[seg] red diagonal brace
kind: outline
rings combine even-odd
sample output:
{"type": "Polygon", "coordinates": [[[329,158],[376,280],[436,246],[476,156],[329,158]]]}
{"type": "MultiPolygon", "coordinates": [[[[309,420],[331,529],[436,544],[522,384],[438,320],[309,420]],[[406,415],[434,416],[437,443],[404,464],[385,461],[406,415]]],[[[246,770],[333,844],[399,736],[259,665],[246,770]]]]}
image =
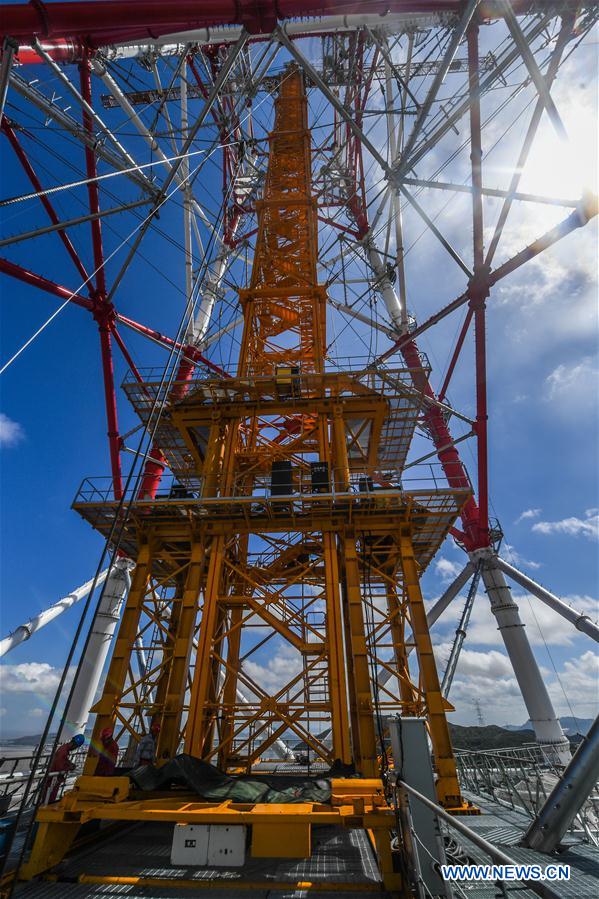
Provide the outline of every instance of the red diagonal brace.
{"type": "MultiPolygon", "coordinates": [[[[25,152],[11,126],[4,117],[2,123],[2,128],[23,168],[35,190],[39,192],[43,191],[43,187],[25,152]]],[[[69,237],[64,229],[59,229],[58,234],[86,285],[88,293],[92,293],[94,287],[90,283],[89,276],[69,237]]],[[[54,208],[46,195],[41,194],[39,198],[53,224],[58,225],[60,220],[54,208]]]]}
{"type": "Polygon", "coordinates": [[[95,307],[94,302],[87,298],[76,295],[73,291],[23,267],[3,258],[0,258],[0,271],[13,277],[23,282],[52,294],[64,300],[69,300],[74,304],[93,312],[95,307]]]}

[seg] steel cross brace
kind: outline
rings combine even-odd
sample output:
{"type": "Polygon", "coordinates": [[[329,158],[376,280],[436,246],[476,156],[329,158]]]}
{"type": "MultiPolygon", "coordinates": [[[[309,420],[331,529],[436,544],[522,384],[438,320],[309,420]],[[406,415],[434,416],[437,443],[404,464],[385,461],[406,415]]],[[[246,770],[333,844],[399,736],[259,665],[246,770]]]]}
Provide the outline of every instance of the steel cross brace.
{"type": "Polygon", "coordinates": [[[230,52],[220,71],[201,112],[192,126],[182,147],[180,157],[171,168],[161,186],[152,211],[139,231],[127,257],[116,277],[108,297],[112,299],[133,258],[140,244],[152,223],[154,215],[168,198],[168,191],[192,145],[199,130],[217,99],[221,88],[247,42],[248,38],[247,32],[243,31],[239,39],[230,52]]]}

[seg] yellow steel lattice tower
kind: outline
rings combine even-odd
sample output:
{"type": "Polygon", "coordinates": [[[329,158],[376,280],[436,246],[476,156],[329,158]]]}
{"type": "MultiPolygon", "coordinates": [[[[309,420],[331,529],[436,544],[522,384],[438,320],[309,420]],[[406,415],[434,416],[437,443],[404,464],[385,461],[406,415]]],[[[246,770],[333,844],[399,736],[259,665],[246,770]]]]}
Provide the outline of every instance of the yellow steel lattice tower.
{"type": "MultiPolygon", "coordinates": [[[[311,183],[311,144],[302,74],[292,67],[282,80],[275,115],[264,194],[258,206],[258,235],[250,287],[239,292],[245,320],[238,369],[232,379],[202,378],[164,416],[161,440],[173,471],[194,489],[186,494],[194,508],[181,513],[182,500],[162,505],[157,496],[152,516],[142,502],[133,514],[137,568],[97,713],[96,732],[117,718],[135,739],[149,717],[160,722],[159,759],[175,756],[182,739],[187,752],[227,768],[250,768],[269,753],[282,735],[298,740],[317,761],[351,763],[363,777],[379,774],[384,716],[395,712],[426,715],[435,751],[440,798],[449,806],[460,801],[447,725],[419,585],[419,570],[430,560],[465,496],[431,488],[407,495],[398,479],[423,399],[411,389],[409,372],[326,369],[326,290],[317,284],[317,211],[311,183]],[[158,632],[151,671],[136,679],[131,673],[132,647],[148,641],[149,621],[158,632]],[[420,673],[415,681],[406,660],[411,646],[415,646],[420,673]],[[275,678],[267,656],[255,654],[264,641],[278,666],[275,678]]],[[[151,383],[127,389],[142,418],[152,393],[151,383]]],[[[80,503],[77,508],[99,525],[95,503],[80,503]]]]}
{"type": "MultiPolygon", "coordinates": [[[[133,503],[123,526],[121,546],[137,564],[96,713],[93,741],[108,724],[133,748],[152,720],[160,724],[156,759],[160,765],[184,750],[227,771],[248,771],[281,753],[281,738],[297,743],[321,773],[337,761],[355,771],[358,779],[334,780],[331,806],[279,806],[269,815],[262,806],[226,808],[226,821],[251,824],[253,855],[309,855],[311,824],[321,822],[373,829],[386,886],[397,888],[388,838],[396,817],[385,805],[380,778],[386,717],[397,714],[425,717],[432,742],[439,800],[447,807],[462,807],[455,765],[419,581],[467,497],[467,493],[425,482],[407,490],[402,471],[424,399],[413,387],[413,371],[374,368],[364,361],[330,364],[326,354],[326,290],[317,283],[318,227],[311,181],[311,146],[306,95],[300,71],[292,67],[284,73],[277,101],[263,198],[258,205],[258,233],[251,284],[239,293],[245,320],[238,369],[228,378],[201,375],[183,385],[158,424],[157,438],[177,483],[168,491],[133,503]]],[[[76,830],[73,815],[82,808],[87,817],[200,822],[223,820],[214,805],[163,799],[129,802],[126,783],[115,786],[107,809],[109,786],[93,776],[97,760],[89,755],[82,784],[54,810],[47,810],[29,869],[34,872],[47,863],[49,853],[62,854],[76,830]]],[[[116,510],[114,500],[93,487],[77,496],[74,507],[102,533],[109,534],[116,510]]],[[[124,387],[142,420],[147,423],[160,384],[149,379],[142,385],[130,380],[124,387]]]]}

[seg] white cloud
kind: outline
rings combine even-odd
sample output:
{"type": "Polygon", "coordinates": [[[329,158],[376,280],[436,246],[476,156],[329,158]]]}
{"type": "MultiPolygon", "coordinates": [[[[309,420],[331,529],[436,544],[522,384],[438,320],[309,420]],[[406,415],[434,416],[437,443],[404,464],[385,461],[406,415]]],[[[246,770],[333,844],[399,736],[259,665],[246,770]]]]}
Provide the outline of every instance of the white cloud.
{"type": "Polygon", "coordinates": [[[596,716],[599,702],[599,656],[593,650],[589,650],[578,658],[573,658],[565,662],[564,666],[557,679],[547,685],[558,715],[571,715],[571,706],[574,711],[575,715],[588,718],[596,716]]]}
{"type": "MultiPolygon", "coordinates": [[[[519,608],[521,619],[526,629],[526,634],[531,645],[541,647],[546,645],[557,646],[571,646],[580,634],[574,627],[567,624],[562,617],[535,597],[512,590],[512,595],[519,608]]],[[[503,647],[503,640],[495,617],[492,613],[488,597],[482,591],[475,598],[467,634],[468,646],[495,647],[503,647]]],[[[465,600],[463,595],[452,602],[434,627],[433,633],[439,644],[453,639],[465,600]]],[[[582,614],[586,614],[593,619],[597,618],[599,608],[597,599],[589,596],[567,595],[560,598],[582,614]]]]}
{"type": "Polygon", "coordinates": [[[523,568],[537,569],[541,568],[541,563],[531,560],[525,558],[516,550],[514,546],[508,543],[503,543],[503,549],[508,561],[517,566],[523,568]]]}
{"type": "Polygon", "coordinates": [[[294,678],[302,670],[302,659],[300,653],[291,646],[283,644],[268,661],[265,665],[247,659],[243,665],[243,670],[260,686],[268,693],[272,695],[279,691],[283,686],[294,678]]]}
{"type": "Polygon", "coordinates": [[[4,707],[0,707],[0,717],[4,716],[7,712],[7,709],[4,707]]]}
{"type": "Polygon", "coordinates": [[[41,718],[46,714],[42,708],[37,707],[32,709],[28,712],[28,716],[32,718],[41,718]]]}
{"type": "Polygon", "coordinates": [[[599,510],[594,508],[586,510],[584,519],[574,516],[555,521],[541,521],[537,522],[532,526],[532,530],[537,533],[548,535],[555,534],[564,534],[577,537],[581,536],[591,540],[599,539],[599,510]]]}
{"type": "Polygon", "coordinates": [[[546,377],[544,387],[544,399],[561,413],[569,416],[578,415],[584,408],[589,409],[596,404],[596,388],[599,375],[599,368],[595,359],[590,356],[584,356],[577,364],[567,363],[560,364],[546,377]]]}
{"type": "Polygon", "coordinates": [[[449,581],[455,579],[459,573],[460,573],[464,566],[443,557],[440,557],[435,563],[435,569],[444,581],[449,581]]]}
{"type": "MultiPolygon", "coordinates": [[[[521,724],[529,717],[508,657],[503,652],[493,651],[486,653],[468,650],[462,650],[449,698],[456,708],[456,716],[450,716],[451,722],[476,723],[475,701],[480,701],[485,724],[521,724]]],[[[599,657],[591,649],[580,657],[567,660],[556,676],[553,671],[541,670],[557,715],[573,715],[583,718],[595,717],[599,704],[599,657]]],[[[441,672],[449,652],[450,644],[443,644],[434,648],[441,672]]]]}
{"type": "MultiPolygon", "coordinates": [[[[497,678],[513,676],[513,671],[509,659],[505,653],[494,650],[486,652],[466,649],[462,649],[457,666],[457,673],[462,676],[484,677],[497,678]]],[[[444,668],[445,663],[450,654],[452,643],[442,643],[434,645],[434,652],[440,668],[444,668]]]]}
{"type": "MultiPolygon", "coordinates": [[[[54,693],[58,686],[62,672],[60,668],[55,668],[47,663],[30,662],[17,664],[5,664],[0,666],[0,683],[3,693],[32,693],[40,695],[49,695],[54,693]]],[[[74,676],[74,669],[70,670],[68,680],[74,676]]]]}
{"type": "Polygon", "coordinates": [[[0,413],[0,446],[11,447],[19,443],[24,437],[24,433],[21,425],[11,419],[3,413],[0,413]]]}
{"type": "Polygon", "coordinates": [[[538,517],[542,509],[538,508],[528,509],[523,511],[513,523],[518,524],[525,520],[534,518],[538,517]]]}

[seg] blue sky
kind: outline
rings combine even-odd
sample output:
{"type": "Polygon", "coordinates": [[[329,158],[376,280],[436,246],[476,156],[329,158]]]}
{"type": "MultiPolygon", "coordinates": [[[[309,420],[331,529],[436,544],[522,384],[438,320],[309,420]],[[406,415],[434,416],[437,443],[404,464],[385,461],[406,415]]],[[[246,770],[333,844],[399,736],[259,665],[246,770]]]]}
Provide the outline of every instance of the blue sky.
{"type": "MultiPolygon", "coordinates": [[[[505,556],[565,599],[596,618],[598,591],[598,479],[596,222],[575,233],[494,289],[488,303],[491,505],[505,532],[505,556]]],[[[1,632],[5,634],[93,575],[103,542],[69,507],[82,478],[109,473],[97,328],[84,309],[66,308],[0,378],[1,522],[1,632]]],[[[596,47],[590,40],[563,68],[554,95],[572,140],[572,148],[561,151],[546,120],[520,189],[577,198],[583,182],[596,185],[596,47]]],[[[39,731],[81,610],[76,607],[4,659],[0,724],[7,735],[39,731]]],[[[597,671],[590,641],[516,587],[528,633],[560,713],[592,718],[597,712],[597,671]]],[[[527,718],[485,597],[480,594],[452,695],[458,724],[475,722],[474,698],[482,699],[487,723],[519,723],[527,718]]],[[[154,233],[142,245],[143,254],[123,281],[116,302],[121,312],[173,335],[182,310],[183,257],[180,247],[154,233]]],[[[421,224],[408,210],[405,214],[406,245],[418,240],[407,257],[409,304],[420,321],[464,290],[463,275],[432,239],[420,236],[421,224]]],[[[0,275],[1,366],[60,304],[54,298],[0,275]]],[[[44,183],[59,183],[76,178],[67,162],[83,158],[71,144],[63,159],[48,154],[63,147],[39,119],[27,119],[21,102],[9,94],[8,113],[31,130],[23,139],[44,183]]],[[[81,282],[55,234],[8,248],[7,257],[73,289],[81,282]]],[[[515,209],[496,263],[503,261],[568,214],[546,205],[515,209]]],[[[523,117],[496,150],[485,158],[485,184],[506,186],[527,118],[523,117]]],[[[459,322],[459,313],[420,341],[433,366],[433,383],[439,387],[459,322]]],[[[462,552],[449,541],[423,578],[426,600],[436,598],[464,562],[462,552]]],[[[468,259],[471,236],[468,204],[458,196],[440,217],[444,231],[468,259]]],[[[449,392],[452,404],[466,414],[474,413],[471,336],[449,392]]],[[[2,210],[2,236],[45,224],[44,211],[24,202],[2,210]]],[[[28,184],[3,139],[0,195],[12,196],[27,192],[28,184]]],[[[463,600],[457,600],[434,632],[440,663],[445,660],[463,600]]],[[[135,360],[142,366],[161,364],[167,355],[146,340],[123,332],[135,360]]],[[[104,221],[104,237],[109,252],[139,221],[131,214],[104,221]]],[[[54,197],[58,211],[66,217],[79,214],[86,194],[79,188],[54,197]]],[[[271,645],[255,661],[266,684],[286,660],[271,645]]],[[[215,212],[215,168],[208,164],[199,184],[203,203],[215,212]]],[[[160,216],[160,227],[167,233],[180,233],[181,207],[171,202],[160,216]]],[[[121,177],[112,180],[103,207],[137,195],[121,177]]],[[[86,227],[73,229],[73,238],[87,266],[93,269],[86,227]]],[[[447,195],[429,191],[421,199],[431,215],[447,203],[447,195]]],[[[122,433],[137,423],[124,398],[118,400],[122,433]]],[[[343,353],[366,352],[348,330],[339,340],[343,353]]],[[[488,242],[499,207],[497,200],[485,203],[488,242]]],[[[431,175],[450,143],[444,143],[418,174],[431,175]]],[[[484,132],[487,148],[501,131],[501,118],[484,132]]],[[[462,153],[450,175],[462,178],[468,156],[462,153]]],[[[106,266],[109,284],[118,269],[123,250],[106,266]]],[[[116,382],[121,381],[127,367],[115,349],[116,382]]],[[[35,73],[50,94],[53,81],[41,67],[35,73]]],[[[474,479],[473,448],[464,450],[464,457],[474,479]]],[[[311,98],[313,120],[323,112],[316,98],[311,98]]],[[[267,122],[270,105],[266,101],[257,115],[267,122]]],[[[120,121],[123,143],[135,140],[120,121]]],[[[368,181],[374,192],[379,177],[373,170],[368,181]]],[[[488,31],[482,41],[497,42],[497,33],[488,31]]],[[[385,337],[378,336],[379,351],[388,346],[385,337]]],[[[516,100],[524,108],[531,92],[516,100]]],[[[106,118],[112,125],[118,118],[107,110],[106,118]]]]}

